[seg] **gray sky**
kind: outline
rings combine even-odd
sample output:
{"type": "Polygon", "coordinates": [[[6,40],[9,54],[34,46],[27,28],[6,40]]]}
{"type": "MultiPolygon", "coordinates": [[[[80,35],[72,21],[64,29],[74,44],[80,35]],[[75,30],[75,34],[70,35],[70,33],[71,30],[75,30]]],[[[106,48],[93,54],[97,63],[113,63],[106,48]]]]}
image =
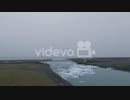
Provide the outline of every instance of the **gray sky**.
{"type": "Polygon", "coordinates": [[[130,13],[128,12],[75,12],[0,12],[0,57],[36,57],[36,55],[34,51],[34,49],[48,48],[51,46],[55,48],[66,49],[76,49],[77,47],[77,42],[80,41],[91,41],[92,45],[92,50],[93,48],[96,52],[96,57],[130,57],[130,13]]]}

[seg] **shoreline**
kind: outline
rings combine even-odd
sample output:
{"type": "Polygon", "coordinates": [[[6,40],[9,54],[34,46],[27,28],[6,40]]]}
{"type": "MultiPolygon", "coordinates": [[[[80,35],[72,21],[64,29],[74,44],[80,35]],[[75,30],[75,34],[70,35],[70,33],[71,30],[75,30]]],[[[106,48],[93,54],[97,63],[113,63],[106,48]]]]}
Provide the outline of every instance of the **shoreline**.
{"type": "Polygon", "coordinates": [[[116,70],[127,71],[125,72],[130,72],[130,58],[96,58],[88,59],[86,58],[86,62],[84,61],[85,59],[79,58],[70,58],[72,59],[68,59],[78,64],[89,65],[100,66],[98,67],[105,68],[111,68],[116,70]]]}
{"type": "Polygon", "coordinates": [[[60,76],[54,72],[52,70],[50,67],[50,65],[46,63],[40,63],[43,64],[44,68],[44,72],[48,75],[49,78],[53,80],[60,86],[73,86],[71,83],[65,80],[60,76]]]}

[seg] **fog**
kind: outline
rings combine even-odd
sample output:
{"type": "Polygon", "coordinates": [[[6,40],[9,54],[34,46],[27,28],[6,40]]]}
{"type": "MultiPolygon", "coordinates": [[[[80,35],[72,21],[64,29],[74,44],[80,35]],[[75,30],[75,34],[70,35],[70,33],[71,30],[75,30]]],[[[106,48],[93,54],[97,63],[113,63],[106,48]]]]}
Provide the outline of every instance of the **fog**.
{"type": "Polygon", "coordinates": [[[19,57],[36,57],[36,53],[35,53],[34,49],[49,48],[51,45],[53,48],[60,49],[77,49],[77,42],[80,41],[91,41],[92,46],[91,47],[92,49],[96,51],[96,57],[130,57],[130,44],[129,46],[130,40],[130,13],[128,12],[0,12],[0,58],[19,57]]]}

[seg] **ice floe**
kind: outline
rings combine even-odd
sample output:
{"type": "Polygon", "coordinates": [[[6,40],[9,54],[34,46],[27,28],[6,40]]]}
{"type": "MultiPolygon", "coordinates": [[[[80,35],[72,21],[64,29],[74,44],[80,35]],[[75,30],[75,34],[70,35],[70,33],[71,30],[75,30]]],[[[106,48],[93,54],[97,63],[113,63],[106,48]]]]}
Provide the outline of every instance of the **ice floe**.
{"type": "Polygon", "coordinates": [[[48,62],[46,63],[50,64],[51,67],[53,71],[60,75],[60,76],[65,79],[72,78],[76,78],[74,79],[81,77],[85,75],[92,75],[96,74],[94,70],[94,69],[98,67],[99,66],[85,65],[77,64],[73,62],[69,61],[67,62],[48,62]]]}
{"type": "Polygon", "coordinates": [[[63,78],[65,79],[70,78],[78,78],[85,75],[91,75],[95,74],[94,69],[95,68],[97,68],[97,66],[85,65],[74,64],[69,67],[68,68],[68,69],[61,68],[57,69],[59,70],[58,74],[63,78]]]}

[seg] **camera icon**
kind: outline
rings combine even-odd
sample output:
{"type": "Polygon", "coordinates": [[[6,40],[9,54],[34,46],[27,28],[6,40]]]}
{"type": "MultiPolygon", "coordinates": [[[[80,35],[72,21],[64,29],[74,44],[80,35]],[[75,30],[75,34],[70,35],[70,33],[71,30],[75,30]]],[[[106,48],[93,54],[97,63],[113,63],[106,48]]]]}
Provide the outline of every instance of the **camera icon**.
{"type": "Polygon", "coordinates": [[[86,42],[80,41],[77,43],[78,48],[77,49],[77,57],[86,57],[91,58],[94,54],[95,56],[95,50],[92,50],[91,47],[91,42],[89,41],[84,41],[86,42]]]}

